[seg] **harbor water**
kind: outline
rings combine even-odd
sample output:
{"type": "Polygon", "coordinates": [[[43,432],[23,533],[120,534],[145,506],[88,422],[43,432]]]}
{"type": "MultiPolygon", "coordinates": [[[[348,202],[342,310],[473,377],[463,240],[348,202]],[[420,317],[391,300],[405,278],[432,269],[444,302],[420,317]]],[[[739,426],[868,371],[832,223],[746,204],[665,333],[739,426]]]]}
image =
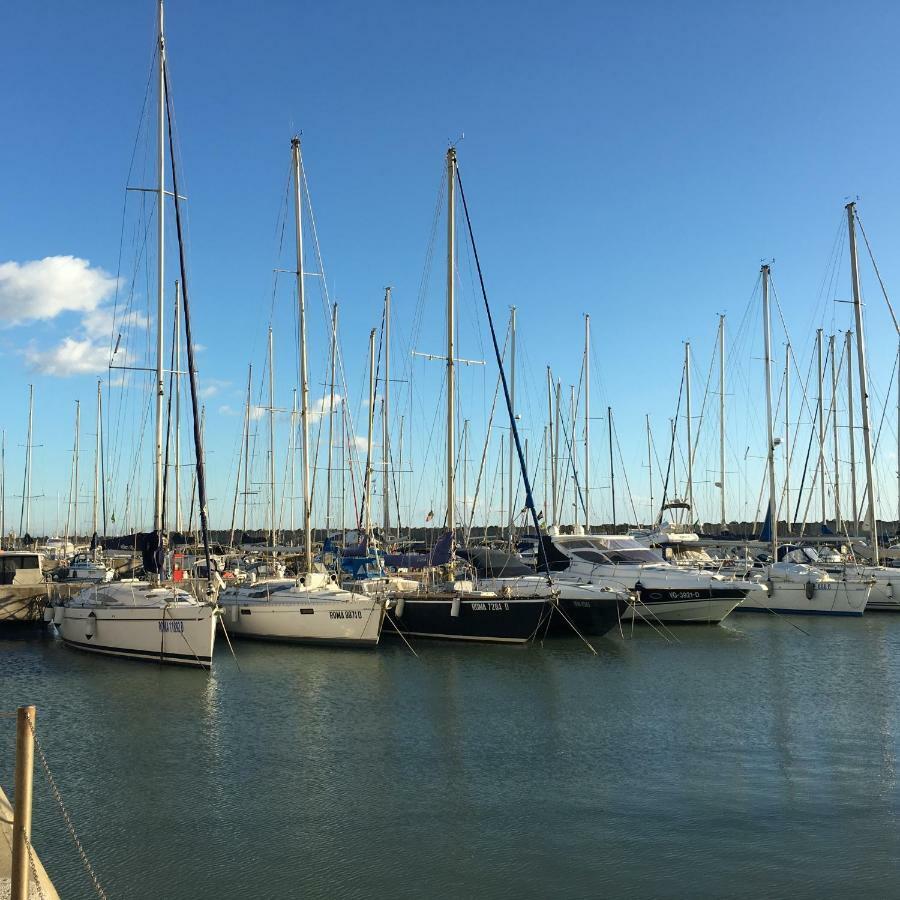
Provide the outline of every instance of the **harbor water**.
{"type": "MultiPolygon", "coordinates": [[[[521,647],[417,643],[420,659],[388,639],[374,652],[237,643],[238,666],[220,641],[211,674],[91,656],[67,649],[55,637],[0,637],[0,710],[32,702],[38,707],[38,734],[88,856],[110,898],[453,897],[783,897],[900,896],[900,798],[896,774],[900,720],[900,617],[872,614],[860,619],[798,620],[744,614],[732,616],[722,627],[682,627],[669,642],[647,628],[599,639],[596,658],[574,638],[521,647]]],[[[35,774],[34,844],[61,895],[71,900],[95,896],[40,771],[35,774]]],[[[14,723],[0,718],[0,783],[12,794],[14,723]]]]}

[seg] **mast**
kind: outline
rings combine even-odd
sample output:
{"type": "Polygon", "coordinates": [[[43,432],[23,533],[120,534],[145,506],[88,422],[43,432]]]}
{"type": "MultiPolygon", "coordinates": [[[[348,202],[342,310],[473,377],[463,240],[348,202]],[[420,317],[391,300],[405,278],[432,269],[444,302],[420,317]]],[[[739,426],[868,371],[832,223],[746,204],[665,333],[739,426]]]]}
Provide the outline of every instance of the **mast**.
{"type": "Polygon", "coordinates": [[[584,428],[585,437],[584,458],[584,472],[583,481],[584,485],[585,515],[584,529],[586,534],[590,534],[590,315],[585,313],[585,342],[584,357],[585,391],[584,428]]]}
{"type": "Polygon", "coordinates": [[[727,527],[726,518],[726,484],[725,461],[725,316],[723,313],[720,317],[719,334],[719,355],[720,359],[719,384],[719,411],[720,475],[720,526],[723,533],[727,527]]]}
{"type": "Polygon", "coordinates": [[[297,389],[294,387],[293,392],[292,407],[290,421],[289,458],[290,486],[289,505],[289,526],[291,534],[291,539],[293,542],[294,537],[293,533],[295,529],[294,513],[295,487],[295,470],[296,448],[297,424],[298,411],[297,402],[297,389]]]}
{"type": "Polygon", "coordinates": [[[180,355],[181,336],[180,327],[180,280],[175,280],[174,336],[175,344],[174,352],[175,374],[175,454],[174,475],[175,489],[175,531],[180,534],[183,526],[182,518],[180,480],[181,459],[180,448],[180,428],[181,424],[180,403],[181,366],[180,355]]]}
{"type": "Polygon", "coordinates": [[[615,489],[615,478],[613,448],[613,415],[611,406],[608,406],[608,422],[609,444],[610,472],[611,497],[612,513],[612,525],[614,531],[616,527],[616,512],[615,489]]]}
{"type": "Polygon", "coordinates": [[[855,203],[851,202],[846,205],[848,221],[853,299],[857,337],[857,349],[858,369],[861,399],[861,412],[867,485],[868,516],[871,536],[874,565],[879,565],[879,554],[877,528],[877,513],[875,501],[873,470],[873,458],[869,417],[869,402],[868,379],[866,364],[865,343],[860,290],[855,228],[855,203]]]}
{"type": "Polygon", "coordinates": [[[5,428],[0,433],[0,552],[4,549],[3,544],[5,537],[6,526],[5,519],[6,494],[5,445],[5,428]]]}
{"type": "Polygon", "coordinates": [[[792,527],[791,496],[790,487],[791,447],[790,422],[790,370],[791,346],[789,341],[786,345],[785,372],[785,486],[786,510],[786,528],[789,533],[792,527]]]}
{"type": "Polygon", "coordinates": [[[848,415],[848,432],[850,456],[850,475],[851,489],[852,521],[851,525],[854,536],[858,534],[859,510],[857,492],[856,463],[854,413],[854,403],[852,353],[852,332],[848,329],[845,334],[845,352],[847,363],[847,393],[848,415]]]}
{"type": "Polygon", "coordinates": [[[691,395],[691,363],[690,342],[685,342],[685,364],[686,406],[687,452],[687,480],[686,497],[689,508],[690,522],[694,521],[693,494],[693,463],[692,440],[692,418],[691,395]]]}
{"type": "Polygon", "coordinates": [[[820,327],[816,333],[818,380],[818,396],[817,405],[819,448],[819,468],[821,511],[821,521],[824,525],[826,519],[825,450],[825,435],[823,394],[824,390],[824,371],[822,337],[824,333],[820,327]]]}
{"type": "Polygon", "coordinates": [[[500,498],[499,521],[500,525],[499,530],[502,534],[504,520],[505,502],[504,494],[505,494],[504,462],[505,452],[505,435],[501,431],[500,439],[499,456],[500,478],[500,498]]]}
{"type": "Polygon", "coordinates": [[[312,545],[309,470],[309,446],[308,435],[309,431],[308,410],[309,398],[306,341],[306,318],[303,261],[302,203],[301,198],[301,162],[300,139],[296,137],[291,141],[295,187],[296,264],[297,268],[297,285],[299,316],[299,330],[301,381],[302,465],[302,483],[304,530],[304,558],[305,572],[312,572],[312,545]]]}
{"type": "MultiPolygon", "coordinates": [[[[575,442],[577,410],[575,392],[575,386],[570,384],[570,402],[571,428],[572,440],[570,450],[570,458],[572,470],[573,492],[573,521],[577,532],[578,525],[578,510],[579,504],[577,470],[576,446],[575,442]]],[[[510,499],[512,506],[512,496],[510,499]]]]}
{"type": "Polygon", "coordinates": [[[30,531],[31,471],[33,420],[33,385],[29,385],[29,406],[25,464],[22,501],[19,528],[19,539],[30,531]]]}
{"type": "Polygon", "coordinates": [[[548,492],[549,464],[548,455],[549,451],[548,426],[545,425],[543,431],[543,515],[545,526],[547,522],[548,512],[548,492]]]}
{"type": "Polygon", "coordinates": [[[554,524],[561,525],[561,519],[563,514],[565,485],[560,483],[559,471],[560,459],[559,455],[560,445],[561,411],[561,382],[558,378],[556,383],[555,404],[554,447],[554,481],[555,487],[554,524]]]}
{"type": "Polygon", "coordinates": [[[371,491],[373,438],[375,395],[375,329],[370,330],[369,343],[369,381],[367,447],[363,502],[364,502],[365,516],[364,526],[367,536],[371,531],[371,491]]]}
{"type": "Polygon", "coordinates": [[[249,364],[248,371],[244,439],[243,509],[242,541],[247,529],[248,498],[249,496],[249,469],[250,435],[251,397],[252,369],[252,364],[249,364]]]}
{"type": "Polygon", "coordinates": [[[470,513],[468,507],[468,460],[469,420],[465,419],[463,423],[462,444],[462,461],[463,495],[463,519],[464,539],[468,541],[470,513]]]}
{"type": "Polygon", "coordinates": [[[274,419],[275,415],[274,398],[274,375],[273,332],[271,324],[268,329],[268,355],[269,377],[269,476],[270,500],[270,538],[273,555],[276,547],[275,476],[275,438],[274,419]]]}
{"type": "Polygon", "coordinates": [[[455,434],[454,430],[455,398],[455,191],[457,161],[455,147],[450,147],[447,151],[447,307],[447,440],[446,448],[447,516],[447,528],[453,534],[455,530],[455,434]]]}
{"type": "Polygon", "coordinates": [[[547,366],[548,414],[548,452],[550,465],[552,513],[551,523],[554,527],[558,525],[557,510],[557,483],[556,450],[554,442],[556,431],[554,424],[554,404],[553,399],[554,395],[551,368],[547,366]]]}
{"type": "Polygon", "coordinates": [[[652,444],[652,436],[649,415],[645,413],[647,440],[648,474],[649,484],[649,489],[650,511],[648,521],[648,525],[652,523],[654,515],[653,510],[654,505],[653,490],[652,444]]]}
{"type": "Polygon", "coordinates": [[[839,442],[837,396],[837,376],[835,346],[835,335],[829,335],[829,351],[831,358],[831,411],[832,419],[834,486],[835,530],[838,531],[841,527],[842,518],[841,513],[839,467],[839,442]]]}
{"type": "Polygon", "coordinates": [[[164,278],[165,162],[166,113],[165,106],[165,52],[163,0],[159,0],[158,9],[158,127],[157,164],[158,168],[157,237],[157,317],[155,435],[155,458],[154,532],[160,533],[162,529],[163,481],[163,407],[164,385],[164,278]]]}
{"type": "Polygon", "coordinates": [[[97,385],[97,410],[95,444],[94,471],[94,484],[92,518],[92,535],[98,533],[98,514],[99,504],[101,439],[102,417],[101,382],[98,378],[97,385]]]}
{"type": "Polygon", "coordinates": [[[74,476],[73,503],[74,507],[73,516],[73,537],[77,542],[78,518],[79,480],[80,431],[80,401],[76,399],[75,434],[73,463],[74,469],[74,476]]]}
{"type": "Polygon", "coordinates": [[[338,313],[338,305],[336,301],[332,308],[332,317],[330,343],[330,384],[329,407],[328,434],[327,470],[326,497],[326,534],[330,536],[331,524],[331,486],[332,474],[334,423],[335,385],[336,351],[336,340],[338,313]]]}
{"type": "MultiPolygon", "coordinates": [[[[517,308],[511,305],[510,311],[510,399],[512,406],[512,415],[515,419],[516,356],[517,308]]],[[[509,502],[508,525],[508,539],[510,547],[512,546],[514,526],[513,479],[514,474],[515,450],[514,442],[510,439],[509,446],[508,469],[509,502]]]]}
{"type": "Polygon", "coordinates": [[[391,500],[390,479],[390,444],[389,421],[390,379],[390,331],[391,309],[391,287],[385,287],[384,307],[385,327],[384,335],[385,357],[385,370],[383,390],[382,423],[383,489],[383,540],[387,545],[391,521],[390,509],[391,500]]]}
{"type": "Polygon", "coordinates": [[[767,428],[767,461],[769,481],[769,510],[772,556],[773,563],[777,561],[777,522],[774,451],[771,373],[771,346],[769,296],[769,282],[770,270],[769,266],[764,264],[761,268],[762,280],[762,299],[764,342],[764,355],[766,398],[767,428]]]}

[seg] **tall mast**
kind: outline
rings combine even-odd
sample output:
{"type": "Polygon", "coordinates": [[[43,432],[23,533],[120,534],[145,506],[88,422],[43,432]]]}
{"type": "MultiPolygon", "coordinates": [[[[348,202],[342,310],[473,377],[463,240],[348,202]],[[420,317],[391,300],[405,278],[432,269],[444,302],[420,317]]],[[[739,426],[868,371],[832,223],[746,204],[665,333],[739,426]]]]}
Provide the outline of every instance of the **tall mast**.
{"type": "Polygon", "coordinates": [[[853,376],[852,332],[848,329],[845,334],[845,352],[847,363],[847,394],[848,416],[848,431],[849,445],[852,516],[851,523],[852,532],[854,536],[858,534],[859,511],[857,491],[855,437],[853,376]]]}
{"type": "Polygon", "coordinates": [[[449,147],[447,153],[447,297],[447,420],[446,426],[447,436],[446,452],[447,514],[447,528],[453,535],[455,528],[455,434],[454,430],[455,398],[455,194],[456,169],[457,163],[455,148],[449,147]]]}
{"type": "MultiPolygon", "coordinates": [[[[515,420],[516,357],[516,338],[517,310],[515,306],[510,306],[510,401],[512,409],[511,417],[515,420]]],[[[513,477],[514,479],[515,447],[514,441],[510,438],[508,452],[508,489],[509,500],[508,523],[508,540],[512,547],[514,526],[513,477]]]]}
{"type": "Polygon", "coordinates": [[[336,340],[338,313],[338,305],[336,301],[332,308],[332,317],[330,343],[330,385],[329,408],[328,435],[327,469],[326,498],[326,533],[330,535],[331,523],[331,483],[332,475],[335,387],[336,351],[336,340]]]}
{"type": "Polygon", "coordinates": [[[29,385],[29,404],[25,467],[23,485],[22,505],[20,514],[19,533],[19,538],[30,531],[31,472],[33,417],[33,385],[29,385]]]}
{"type": "Polygon", "coordinates": [[[290,483],[289,508],[289,526],[292,540],[295,527],[294,514],[294,502],[296,494],[295,487],[295,473],[296,445],[298,410],[297,403],[297,389],[294,387],[290,423],[289,458],[290,483]]]}
{"type": "Polygon", "coordinates": [[[767,460],[769,480],[769,510],[772,556],[772,562],[777,561],[777,522],[774,449],[771,374],[771,346],[769,296],[769,282],[770,270],[768,265],[763,265],[761,269],[762,277],[762,297],[764,344],[764,356],[766,395],[767,433],[767,460]]]}
{"type": "Polygon", "coordinates": [[[549,468],[549,449],[548,426],[545,424],[543,432],[543,514],[545,526],[547,524],[549,512],[548,507],[548,490],[549,468]]]}
{"type": "Polygon", "coordinates": [[[369,339],[369,385],[368,408],[367,448],[364,487],[364,501],[365,517],[364,526],[367,535],[371,530],[371,493],[374,417],[375,395],[375,329],[371,329],[369,339]]]}
{"type": "Polygon", "coordinates": [[[92,535],[97,533],[98,529],[98,516],[99,504],[101,439],[102,417],[101,382],[98,378],[97,385],[97,407],[94,464],[94,483],[92,517],[92,535]]]}
{"type": "Polygon", "coordinates": [[[382,436],[383,482],[382,489],[383,499],[383,539],[386,543],[389,539],[391,494],[390,485],[390,445],[389,422],[390,378],[390,330],[391,308],[391,287],[385,287],[384,308],[385,324],[384,335],[385,357],[385,371],[383,389],[382,420],[382,436]]]}
{"type": "Polygon", "coordinates": [[[590,315],[585,314],[585,338],[584,361],[585,393],[584,424],[585,439],[584,454],[584,473],[583,477],[585,506],[585,518],[584,529],[586,534],[590,534],[590,397],[590,315]]]}
{"type": "Polygon", "coordinates": [[[652,457],[652,437],[649,414],[645,414],[646,423],[647,441],[648,474],[649,486],[649,493],[650,511],[648,521],[648,525],[652,523],[654,518],[653,478],[652,457]]]}
{"type": "Polygon", "coordinates": [[[499,530],[502,535],[504,522],[505,500],[504,458],[505,440],[505,434],[501,432],[500,439],[499,456],[500,478],[500,498],[499,521],[499,530]]]}
{"type": "Polygon", "coordinates": [[[824,390],[824,371],[822,338],[823,332],[821,328],[816,331],[818,382],[818,399],[817,403],[819,450],[819,468],[821,511],[821,520],[823,524],[827,521],[825,473],[825,434],[823,394],[824,390]]]}
{"type": "Polygon", "coordinates": [[[719,355],[720,359],[719,384],[719,404],[720,482],[720,526],[723,533],[727,526],[726,519],[726,484],[725,461],[725,316],[723,313],[720,317],[719,332],[719,355]]]}
{"type": "Polygon", "coordinates": [[[691,395],[691,363],[690,342],[685,342],[685,370],[686,406],[687,454],[687,480],[686,497],[689,508],[690,521],[693,522],[694,518],[693,493],[693,463],[692,440],[692,418],[691,395]]]}
{"type": "Polygon", "coordinates": [[[611,496],[612,516],[612,528],[616,529],[616,511],[615,488],[614,455],[613,457],[613,415],[611,406],[608,406],[608,423],[609,445],[610,473],[611,496]]]}
{"type": "Polygon", "coordinates": [[[243,513],[242,536],[246,534],[247,526],[248,500],[249,496],[249,464],[250,442],[251,396],[252,370],[252,364],[249,364],[248,370],[244,438],[244,461],[243,484],[243,513]]]}
{"type": "Polygon", "coordinates": [[[78,522],[79,477],[80,434],[80,401],[76,399],[75,434],[73,466],[74,464],[74,483],[73,496],[74,500],[73,523],[73,537],[77,542],[78,522]]]}
{"type": "Polygon", "coordinates": [[[873,458],[869,417],[869,402],[868,379],[866,364],[865,343],[860,290],[855,228],[855,202],[850,202],[846,206],[848,220],[853,298],[857,336],[857,355],[861,402],[861,412],[867,484],[868,513],[874,564],[879,565],[879,554],[877,530],[877,512],[875,500],[873,469],[873,458]]]}
{"type": "Polygon", "coordinates": [[[554,524],[561,526],[564,506],[564,490],[565,486],[560,484],[560,459],[559,455],[560,447],[561,411],[561,381],[557,378],[555,397],[554,453],[554,481],[555,487],[554,524]]]}
{"type": "Polygon", "coordinates": [[[831,405],[833,448],[833,466],[835,525],[836,532],[841,528],[842,518],[841,514],[839,464],[839,454],[840,450],[839,442],[837,396],[837,376],[835,346],[835,335],[829,335],[829,351],[831,358],[831,405]]]}
{"type": "MultiPolygon", "coordinates": [[[[571,429],[572,439],[570,453],[573,481],[573,521],[577,532],[579,514],[579,498],[577,472],[577,463],[575,438],[577,421],[575,386],[570,384],[570,401],[571,429]]],[[[512,497],[510,497],[510,504],[512,507],[512,497]]]]}
{"type": "Polygon", "coordinates": [[[784,424],[785,432],[785,489],[786,511],[786,528],[789,533],[792,527],[791,495],[790,486],[791,448],[790,415],[790,376],[791,346],[789,341],[786,345],[785,366],[785,420],[784,424]]]}
{"type": "Polygon", "coordinates": [[[180,480],[181,459],[180,448],[180,428],[181,424],[180,403],[181,366],[180,357],[181,344],[180,319],[180,280],[175,280],[174,338],[175,342],[174,354],[175,372],[174,376],[175,384],[175,450],[174,457],[175,509],[175,529],[180,535],[183,525],[182,518],[180,480]]]}
{"type": "Polygon", "coordinates": [[[548,414],[548,453],[550,465],[551,487],[551,503],[552,507],[551,526],[558,526],[557,509],[557,483],[556,450],[554,442],[556,431],[554,424],[554,404],[553,399],[554,395],[551,368],[547,366],[548,414]]]}
{"type": "Polygon", "coordinates": [[[461,452],[462,456],[461,462],[462,466],[463,490],[463,529],[464,539],[468,542],[470,514],[468,506],[468,460],[469,420],[465,419],[463,423],[462,444],[461,452]]]}
{"type": "Polygon", "coordinates": [[[309,397],[306,340],[306,319],[303,256],[302,210],[301,191],[301,162],[300,139],[296,136],[292,141],[292,149],[295,189],[296,262],[297,270],[297,287],[299,314],[299,330],[301,381],[302,465],[302,488],[303,500],[305,572],[312,572],[312,545],[309,470],[308,411],[309,397]]]}
{"type": "Polygon", "coordinates": [[[3,550],[3,544],[5,537],[6,526],[5,519],[6,493],[5,446],[5,428],[0,433],[0,550],[3,550]]]}
{"type": "Polygon", "coordinates": [[[165,52],[163,0],[159,0],[158,9],[158,137],[157,156],[158,173],[157,234],[157,351],[156,355],[155,458],[154,532],[162,531],[163,483],[163,407],[164,385],[164,274],[165,166],[165,144],[166,130],[165,107],[165,52]]]}
{"type": "Polygon", "coordinates": [[[273,331],[270,324],[268,331],[269,398],[269,477],[270,499],[270,540],[273,553],[276,545],[275,459],[275,438],[274,419],[275,415],[274,398],[274,374],[273,331]]]}

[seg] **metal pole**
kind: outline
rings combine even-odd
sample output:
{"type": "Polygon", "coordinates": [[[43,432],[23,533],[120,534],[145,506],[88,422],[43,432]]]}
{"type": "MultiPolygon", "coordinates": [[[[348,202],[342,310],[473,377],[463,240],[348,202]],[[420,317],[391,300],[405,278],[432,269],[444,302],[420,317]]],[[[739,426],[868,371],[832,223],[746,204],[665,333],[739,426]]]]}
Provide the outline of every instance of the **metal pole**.
{"type": "Polygon", "coordinates": [[[276,544],[275,481],[275,439],[274,420],[275,416],[274,399],[274,373],[273,330],[269,325],[268,334],[269,395],[269,477],[270,499],[270,538],[273,555],[276,544]]]}
{"type": "Polygon", "coordinates": [[[585,533],[589,535],[591,518],[590,513],[590,315],[585,314],[585,343],[584,358],[585,392],[584,427],[585,434],[584,461],[584,475],[585,525],[585,533]]]}
{"type": "Polygon", "coordinates": [[[98,529],[99,491],[100,483],[99,479],[101,448],[102,409],[101,390],[101,382],[98,378],[97,385],[97,410],[95,444],[94,477],[94,483],[92,517],[92,534],[96,534],[98,529]]]}
{"type": "Polygon", "coordinates": [[[75,436],[73,465],[74,469],[73,508],[73,539],[77,543],[78,519],[79,479],[80,432],[80,401],[76,399],[75,436]]]}
{"type": "Polygon", "coordinates": [[[725,461],[725,316],[720,314],[719,341],[719,351],[720,361],[719,384],[720,474],[720,526],[723,533],[727,526],[726,519],[726,484],[725,461]]]}
{"type": "Polygon", "coordinates": [[[877,528],[877,515],[873,471],[873,459],[869,417],[869,397],[864,335],[855,230],[855,203],[851,202],[846,205],[850,240],[851,272],[857,341],[857,350],[859,379],[861,398],[861,410],[867,486],[868,514],[872,545],[874,566],[879,564],[879,554],[877,528]]]}
{"type": "Polygon", "coordinates": [[[154,530],[159,533],[162,529],[163,482],[163,415],[164,377],[164,251],[165,235],[164,229],[165,211],[165,51],[163,2],[160,0],[158,7],[158,135],[157,157],[158,173],[157,234],[157,306],[156,391],[155,414],[156,418],[155,445],[155,485],[154,508],[154,530]]]}
{"type": "Polygon", "coordinates": [[[547,372],[548,406],[548,451],[550,467],[551,485],[552,516],[551,521],[552,526],[557,526],[557,483],[556,452],[554,442],[556,431],[554,425],[554,417],[553,386],[551,369],[548,365],[547,372]]]}
{"type": "Polygon", "coordinates": [[[652,435],[650,423],[649,414],[645,414],[646,423],[647,439],[648,474],[649,484],[649,498],[650,508],[648,522],[649,526],[654,520],[653,506],[654,508],[653,485],[652,448],[652,435]]]}
{"type": "Polygon", "coordinates": [[[175,494],[175,530],[180,534],[183,528],[181,502],[180,479],[181,460],[180,449],[180,429],[181,423],[180,404],[181,352],[180,297],[180,281],[176,279],[175,284],[174,336],[175,342],[175,351],[174,355],[175,369],[175,447],[174,472],[175,494]]]}
{"type": "Polygon", "coordinates": [[[32,816],[34,749],[34,734],[33,729],[36,718],[36,708],[32,706],[18,707],[17,718],[15,776],[15,799],[11,869],[11,900],[26,900],[29,896],[29,852],[32,816]]]}
{"type": "Polygon", "coordinates": [[[685,342],[685,370],[686,406],[687,454],[687,482],[686,497],[689,508],[689,513],[692,522],[694,518],[693,493],[693,472],[692,427],[691,386],[691,363],[690,342],[685,342]]]}
{"type": "Polygon", "coordinates": [[[816,335],[818,378],[818,399],[817,404],[819,443],[819,467],[821,510],[821,520],[823,524],[827,521],[826,516],[825,453],[825,442],[824,407],[823,399],[824,383],[824,372],[822,339],[823,333],[822,329],[817,329],[816,335]]]}
{"type": "Polygon", "coordinates": [[[835,335],[829,335],[829,352],[831,356],[831,379],[832,383],[831,400],[832,431],[833,437],[833,466],[835,522],[835,530],[838,531],[841,527],[842,518],[841,513],[839,469],[839,455],[840,451],[839,442],[837,396],[837,375],[835,345],[835,335]]]}
{"type": "Polygon", "coordinates": [[[501,432],[500,440],[499,455],[500,477],[500,488],[501,494],[500,498],[499,521],[500,525],[499,529],[502,534],[505,506],[505,495],[504,462],[505,434],[501,432]]]}
{"type": "Polygon", "coordinates": [[[579,508],[578,486],[576,464],[577,459],[575,442],[577,411],[574,385],[570,385],[570,401],[571,429],[572,439],[570,451],[570,455],[573,479],[573,522],[577,533],[579,515],[579,508]]]}
{"type": "Polygon", "coordinates": [[[309,396],[306,339],[306,317],[303,260],[302,204],[301,195],[301,162],[300,139],[296,137],[291,141],[295,187],[295,212],[297,287],[299,315],[299,333],[301,377],[302,469],[303,514],[304,518],[304,572],[312,572],[312,543],[310,497],[309,428],[308,414],[309,396]]]}
{"type": "Polygon", "coordinates": [[[335,395],[336,340],[338,312],[338,305],[335,301],[332,308],[330,374],[329,420],[328,433],[327,473],[326,496],[326,533],[330,535],[331,525],[331,495],[333,448],[334,415],[335,395]]]}
{"type": "MultiPolygon", "coordinates": [[[[512,410],[511,415],[515,419],[516,354],[516,306],[511,306],[510,311],[510,401],[512,410]]],[[[509,442],[508,473],[509,499],[508,524],[508,540],[511,547],[513,539],[514,524],[513,481],[515,446],[512,438],[509,442]]]]}
{"type": "Polygon", "coordinates": [[[454,429],[455,401],[455,197],[455,186],[457,161],[455,148],[450,147],[446,154],[447,166],[447,328],[447,417],[446,470],[447,493],[446,497],[448,530],[453,534],[455,530],[455,433],[454,429]]]}
{"type": "Polygon", "coordinates": [[[785,374],[785,487],[786,511],[786,528],[789,533],[792,527],[792,514],[790,484],[791,450],[790,411],[790,374],[791,346],[789,341],[786,345],[785,374]]]}
{"type": "Polygon", "coordinates": [[[295,523],[294,519],[295,479],[296,443],[297,429],[297,417],[298,413],[297,400],[297,389],[293,388],[292,408],[290,422],[290,438],[289,442],[290,468],[289,525],[291,536],[291,540],[294,541],[294,535],[295,523]]]}
{"type": "Polygon", "coordinates": [[[548,455],[549,451],[548,426],[545,425],[543,436],[543,513],[545,526],[547,522],[548,512],[548,486],[549,466],[548,455]]]}
{"type": "Polygon", "coordinates": [[[245,443],[243,485],[243,514],[242,541],[247,529],[248,497],[249,497],[249,469],[250,435],[251,397],[252,371],[252,363],[248,367],[248,373],[244,439],[245,443]]]}
{"type": "Polygon", "coordinates": [[[31,471],[32,439],[33,421],[33,396],[34,390],[33,385],[29,385],[29,405],[26,447],[25,469],[23,483],[23,490],[19,529],[19,540],[24,534],[29,533],[30,529],[31,471]]]}
{"type": "Polygon", "coordinates": [[[613,427],[612,416],[613,418],[612,408],[608,405],[608,423],[609,445],[610,471],[611,498],[612,514],[612,525],[614,531],[616,527],[615,478],[613,448],[613,427]]]}
{"type": "Polygon", "coordinates": [[[364,485],[365,529],[367,536],[371,531],[371,484],[375,394],[375,329],[371,329],[369,340],[369,381],[367,445],[366,465],[364,485]]]}
{"type": "Polygon", "coordinates": [[[761,269],[762,275],[762,298],[764,341],[764,356],[766,395],[767,427],[767,460],[769,480],[769,508],[772,554],[772,562],[777,561],[777,521],[774,452],[771,373],[771,346],[769,296],[769,280],[770,270],[768,265],[763,265],[761,269]]]}
{"type": "Polygon", "coordinates": [[[3,545],[6,531],[5,515],[6,497],[5,489],[6,487],[5,481],[6,477],[5,462],[5,428],[0,435],[0,552],[4,549],[3,545]]]}
{"type": "Polygon", "coordinates": [[[390,479],[390,443],[389,420],[390,378],[390,331],[391,309],[391,287],[386,287],[384,302],[385,327],[384,334],[385,360],[385,370],[383,390],[382,423],[383,488],[383,539],[386,544],[389,538],[391,516],[390,511],[391,498],[390,479]]]}
{"type": "Polygon", "coordinates": [[[464,538],[468,543],[469,525],[469,517],[467,485],[468,485],[468,438],[469,420],[465,419],[463,423],[462,446],[462,466],[463,488],[463,518],[464,538]]]}
{"type": "Polygon", "coordinates": [[[555,487],[554,524],[561,525],[560,519],[562,515],[564,495],[564,485],[560,485],[559,472],[560,429],[561,423],[561,381],[557,380],[556,386],[555,405],[554,448],[554,481],[555,487]]]}
{"type": "Polygon", "coordinates": [[[855,438],[854,409],[854,402],[852,354],[852,332],[848,329],[845,334],[845,349],[847,364],[847,392],[848,414],[848,433],[849,443],[852,520],[851,526],[853,536],[858,535],[859,513],[857,490],[855,438]]]}

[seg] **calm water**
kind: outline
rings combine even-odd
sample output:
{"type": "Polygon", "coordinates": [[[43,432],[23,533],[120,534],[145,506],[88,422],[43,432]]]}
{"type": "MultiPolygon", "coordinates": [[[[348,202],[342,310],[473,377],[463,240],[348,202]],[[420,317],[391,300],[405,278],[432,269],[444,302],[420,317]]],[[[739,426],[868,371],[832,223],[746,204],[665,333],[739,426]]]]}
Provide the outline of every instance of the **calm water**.
{"type": "MultiPolygon", "coordinates": [[[[872,613],[861,621],[803,619],[806,636],[782,620],[741,615],[728,627],[682,627],[671,645],[648,631],[598,641],[599,659],[572,640],[526,648],[418,644],[419,661],[393,641],[373,652],[237,644],[241,671],[220,644],[212,675],[80,655],[51,640],[0,640],[0,710],[31,701],[38,706],[38,729],[82,839],[111,898],[450,897],[619,897],[900,896],[900,798],[896,777],[900,715],[900,619],[872,613]]],[[[42,779],[36,782],[35,844],[65,900],[93,895],[42,779]]],[[[0,718],[0,782],[11,793],[15,723],[0,718]]]]}

